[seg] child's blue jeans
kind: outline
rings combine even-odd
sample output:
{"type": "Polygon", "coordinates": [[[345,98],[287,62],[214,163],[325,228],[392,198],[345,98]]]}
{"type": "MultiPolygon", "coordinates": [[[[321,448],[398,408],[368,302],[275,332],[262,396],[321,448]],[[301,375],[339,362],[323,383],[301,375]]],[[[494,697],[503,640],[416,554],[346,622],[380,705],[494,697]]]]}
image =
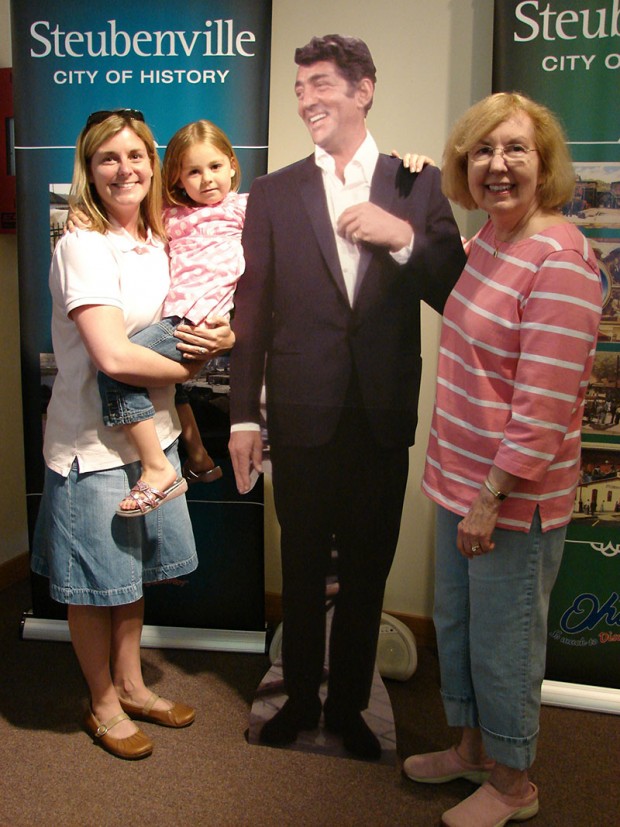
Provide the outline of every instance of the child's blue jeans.
{"type": "MultiPolygon", "coordinates": [[[[108,426],[124,425],[145,420],[154,417],[154,410],[147,388],[129,385],[113,379],[99,371],[97,378],[102,403],[103,421],[108,426]]],[[[183,360],[182,352],[177,349],[179,339],[174,336],[175,329],[182,320],[178,317],[165,318],[130,337],[131,342],[148,348],[179,363],[183,360]]],[[[177,385],[176,405],[189,401],[181,385],[177,385]]]]}

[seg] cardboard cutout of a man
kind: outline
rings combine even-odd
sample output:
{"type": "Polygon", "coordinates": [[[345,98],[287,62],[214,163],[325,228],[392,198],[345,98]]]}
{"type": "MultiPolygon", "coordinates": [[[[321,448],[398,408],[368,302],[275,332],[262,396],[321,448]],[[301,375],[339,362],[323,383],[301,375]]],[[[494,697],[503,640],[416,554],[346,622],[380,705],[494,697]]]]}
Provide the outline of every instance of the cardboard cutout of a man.
{"type": "Polygon", "coordinates": [[[316,147],[312,156],[252,183],[243,235],[246,269],[237,289],[234,328],[237,337],[231,360],[231,455],[239,491],[249,490],[251,469],[261,470],[260,397],[264,377],[276,512],[281,528],[284,683],[288,701],[260,731],[261,742],[279,746],[294,742],[300,731],[317,727],[321,713],[319,694],[325,651],[325,585],[335,538],[339,589],[331,627],[328,696],[324,710],[326,728],[342,736],[345,748],[359,759],[378,760],[381,746],[361,715],[369,702],[385,584],[396,548],[408,471],[408,448],[414,441],[421,370],[420,341],[420,300],[440,311],[465,262],[462,243],[436,169],[428,166],[417,176],[405,171],[397,159],[380,154],[365,124],[373,98],[377,73],[368,48],[360,39],[330,35],[317,38],[295,52],[297,109],[316,147]]]}

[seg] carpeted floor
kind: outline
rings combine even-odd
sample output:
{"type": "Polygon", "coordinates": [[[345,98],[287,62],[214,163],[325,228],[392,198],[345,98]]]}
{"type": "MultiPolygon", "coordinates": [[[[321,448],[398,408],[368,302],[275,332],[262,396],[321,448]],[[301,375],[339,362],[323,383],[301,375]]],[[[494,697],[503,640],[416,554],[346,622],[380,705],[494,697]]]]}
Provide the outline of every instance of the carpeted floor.
{"type": "MultiPolygon", "coordinates": [[[[166,827],[180,824],[231,827],[278,827],[438,825],[441,813],[474,790],[466,780],[435,787],[409,783],[395,767],[249,745],[244,738],[254,692],[269,664],[266,656],[144,649],[145,674],[151,687],[160,694],[196,705],[200,713],[193,727],[179,731],[143,724],[157,745],[152,757],[140,762],[125,762],[112,757],[93,744],[79,726],[87,693],[69,644],[19,640],[19,618],[29,604],[29,584],[25,582],[0,592],[0,823],[3,827],[95,825],[166,827]]],[[[541,813],[530,823],[539,827],[611,827],[620,823],[620,717],[545,707],[543,711],[539,756],[531,775],[540,788],[541,813]]],[[[433,652],[420,649],[418,670],[408,682],[386,682],[395,712],[399,756],[449,746],[453,736],[445,725],[438,690],[438,668],[433,652]]]]}

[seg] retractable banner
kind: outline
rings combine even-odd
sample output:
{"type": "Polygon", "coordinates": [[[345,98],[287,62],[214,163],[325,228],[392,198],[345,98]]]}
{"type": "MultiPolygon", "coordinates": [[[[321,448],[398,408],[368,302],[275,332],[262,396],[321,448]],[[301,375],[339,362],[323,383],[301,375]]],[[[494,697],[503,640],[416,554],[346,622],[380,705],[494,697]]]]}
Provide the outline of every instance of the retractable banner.
{"type": "MultiPolygon", "coordinates": [[[[56,5],[44,0],[13,0],[11,7],[14,99],[25,446],[30,529],[34,525],[43,483],[42,438],[46,405],[55,369],[50,336],[51,302],[48,289],[48,274],[53,246],[65,223],[76,138],[92,111],[131,107],[142,111],[163,154],[168,139],[183,125],[203,117],[217,123],[231,139],[241,164],[243,192],[267,167],[271,9],[271,0],[186,0],[178,4],[156,0],[142,0],[119,7],[101,0],[66,0],[56,5]]],[[[244,515],[253,503],[257,510],[249,522],[227,506],[235,505],[236,493],[230,480],[208,486],[193,486],[190,508],[199,547],[215,542],[230,554],[210,554],[205,548],[198,571],[183,584],[183,601],[178,600],[173,586],[157,586],[157,596],[147,597],[147,622],[197,626],[206,622],[217,627],[264,629],[262,497],[260,486],[242,503],[244,515]],[[227,607],[224,618],[213,617],[216,606],[227,607]]],[[[226,363],[219,362],[194,391],[201,429],[213,430],[217,444],[225,454],[227,415],[226,363]]],[[[34,615],[61,614],[34,577],[34,615]]]]}
{"type": "Polygon", "coordinates": [[[564,213],[588,236],[597,256],[602,278],[603,310],[594,369],[588,389],[582,429],[583,444],[581,477],[575,500],[573,519],[569,527],[563,563],[552,597],[549,618],[547,680],[618,689],[620,685],[620,110],[617,103],[620,84],[620,0],[495,0],[493,91],[522,91],[554,110],[564,125],[575,167],[576,187],[573,201],[565,206],[564,213]]]}

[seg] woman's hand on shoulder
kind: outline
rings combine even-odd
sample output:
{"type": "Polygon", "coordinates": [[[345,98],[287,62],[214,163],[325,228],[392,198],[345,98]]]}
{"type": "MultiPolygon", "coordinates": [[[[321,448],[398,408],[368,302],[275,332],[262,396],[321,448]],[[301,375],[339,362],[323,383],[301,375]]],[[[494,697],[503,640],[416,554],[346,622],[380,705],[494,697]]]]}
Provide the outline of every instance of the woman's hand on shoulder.
{"type": "Polygon", "coordinates": [[[178,347],[183,353],[185,358],[201,361],[207,361],[231,349],[235,341],[235,335],[231,328],[228,320],[222,317],[215,317],[195,326],[188,324],[180,324],[177,328],[175,336],[179,339],[178,347]]]}
{"type": "MultiPolygon", "coordinates": [[[[420,173],[425,165],[436,166],[434,160],[428,156],[422,154],[412,153],[406,153],[402,158],[403,167],[413,173],[420,173]]],[[[391,156],[400,159],[401,155],[396,150],[392,150],[391,156]]]]}

